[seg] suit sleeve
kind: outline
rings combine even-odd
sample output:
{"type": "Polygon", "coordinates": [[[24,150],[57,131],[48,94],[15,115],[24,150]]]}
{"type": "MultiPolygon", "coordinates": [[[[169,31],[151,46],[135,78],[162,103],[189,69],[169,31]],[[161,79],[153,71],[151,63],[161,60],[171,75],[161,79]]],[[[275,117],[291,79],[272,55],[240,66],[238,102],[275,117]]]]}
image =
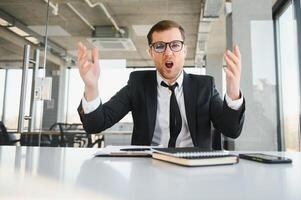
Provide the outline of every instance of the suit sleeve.
{"type": "Polygon", "coordinates": [[[245,99],[243,99],[243,103],[241,107],[237,110],[232,109],[227,105],[226,100],[222,101],[219,94],[214,85],[214,80],[212,77],[211,83],[212,93],[211,91],[210,110],[210,117],[214,127],[216,129],[224,135],[231,138],[237,138],[240,134],[243,126],[245,109],[245,99]]]}
{"type": "Polygon", "coordinates": [[[131,103],[131,89],[132,85],[131,76],[126,86],[120,90],[107,102],[103,104],[100,104],[98,108],[92,112],[87,114],[83,113],[82,102],[80,104],[78,108],[78,112],[84,128],[87,133],[98,133],[112,126],[120,120],[130,111],[132,106],[131,103]]]}

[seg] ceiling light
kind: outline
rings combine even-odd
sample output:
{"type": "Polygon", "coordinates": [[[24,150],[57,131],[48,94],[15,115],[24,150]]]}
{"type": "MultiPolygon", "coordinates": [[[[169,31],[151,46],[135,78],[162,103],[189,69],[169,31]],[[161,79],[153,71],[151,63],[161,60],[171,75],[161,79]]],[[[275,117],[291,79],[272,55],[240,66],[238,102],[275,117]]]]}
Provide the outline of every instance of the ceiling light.
{"type": "Polygon", "coordinates": [[[37,44],[36,45],[40,43],[38,39],[34,37],[30,36],[29,37],[25,37],[25,39],[33,43],[33,44],[37,44]]]}
{"type": "Polygon", "coordinates": [[[5,20],[1,18],[0,19],[0,25],[3,26],[11,26],[11,24],[5,20]]]}
{"type": "Polygon", "coordinates": [[[21,29],[15,26],[11,26],[13,27],[8,27],[8,29],[9,29],[20,36],[25,37],[25,36],[29,36],[29,34],[21,29]]]}

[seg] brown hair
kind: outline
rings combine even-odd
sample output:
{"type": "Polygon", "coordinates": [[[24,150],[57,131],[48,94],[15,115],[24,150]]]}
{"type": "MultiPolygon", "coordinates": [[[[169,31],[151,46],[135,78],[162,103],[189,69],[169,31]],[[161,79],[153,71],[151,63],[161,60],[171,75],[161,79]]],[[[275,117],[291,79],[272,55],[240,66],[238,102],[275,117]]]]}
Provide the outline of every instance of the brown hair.
{"type": "Polygon", "coordinates": [[[182,36],[183,42],[185,39],[185,32],[182,26],[176,22],[169,20],[162,20],[155,24],[150,30],[147,35],[148,43],[150,46],[152,43],[152,34],[155,32],[159,32],[171,29],[172,28],[178,28],[182,36]]]}

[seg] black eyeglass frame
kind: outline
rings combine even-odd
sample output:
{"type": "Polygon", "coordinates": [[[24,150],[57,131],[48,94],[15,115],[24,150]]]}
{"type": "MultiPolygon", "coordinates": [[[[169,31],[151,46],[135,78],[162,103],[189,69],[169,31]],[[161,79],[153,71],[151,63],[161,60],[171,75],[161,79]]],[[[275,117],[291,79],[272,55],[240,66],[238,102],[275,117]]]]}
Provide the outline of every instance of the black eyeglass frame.
{"type": "Polygon", "coordinates": [[[178,52],[182,50],[184,45],[184,41],[178,40],[172,40],[174,41],[166,42],[161,41],[155,42],[149,45],[150,48],[154,47],[153,48],[156,53],[162,53],[166,51],[167,45],[168,45],[171,50],[171,51],[176,52],[178,52]],[[173,48],[171,46],[172,42],[173,43],[176,42],[180,42],[181,44],[181,48],[178,50],[177,51],[173,50],[173,48]],[[165,47],[164,50],[160,51],[156,51],[156,48],[153,46],[159,43],[163,43],[165,47]]]}

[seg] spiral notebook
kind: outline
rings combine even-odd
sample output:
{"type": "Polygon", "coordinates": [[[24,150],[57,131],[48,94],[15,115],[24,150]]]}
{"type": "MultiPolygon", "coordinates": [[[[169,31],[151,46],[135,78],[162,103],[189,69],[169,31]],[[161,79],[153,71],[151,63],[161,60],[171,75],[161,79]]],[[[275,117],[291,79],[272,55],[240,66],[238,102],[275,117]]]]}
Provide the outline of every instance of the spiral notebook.
{"type": "Polygon", "coordinates": [[[153,149],[152,157],[155,159],[164,161],[181,165],[186,166],[203,166],[218,165],[222,165],[235,164],[239,162],[239,157],[236,155],[231,154],[227,151],[204,151],[203,149],[195,147],[186,147],[184,148],[153,148],[152,151],[153,149]]]}

